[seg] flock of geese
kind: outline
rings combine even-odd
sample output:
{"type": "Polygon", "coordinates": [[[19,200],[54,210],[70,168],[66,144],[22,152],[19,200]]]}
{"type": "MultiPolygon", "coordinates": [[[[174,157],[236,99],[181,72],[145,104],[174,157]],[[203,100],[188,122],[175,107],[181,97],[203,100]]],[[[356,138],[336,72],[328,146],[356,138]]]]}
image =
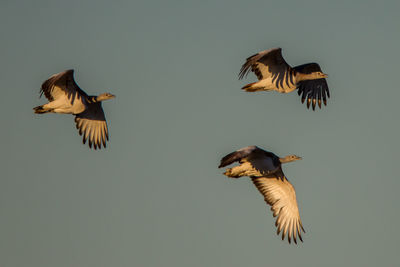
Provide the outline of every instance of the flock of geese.
{"type": "MultiPolygon", "coordinates": [[[[226,169],[224,175],[231,178],[249,177],[270,206],[276,220],[277,234],[282,233],[282,241],[286,236],[289,243],[293,240],[297,245],[297,238],[303,242],[301,232],[305,233],[300,217],[295,190],[282,171],[282,164],[302,159],[298,156],[292,155],[281,158],[273,153],[262,149],[256,146],[249,146],[231,153],[222,158],[219,167],[220,169],[239,161],[239,165],[226,169]]],[[[297,89],[303,103],[307,101],[307,109],[311,106],[314,111],[317,104],[321,109],[322,103],[326,104],[329,97],[329,89],[326,81],[327,75],[323,73],[318,63],[310,63],[292,67],[283,59],[281,47],[268,50],[262,51],[246,59],[239,73],[239,79],[244,78],[251,70],[257,76],[258,81],[245,85],[242,89],[248,92],[267,91],[276,91],[282,93],[289,93],[297,89]]],[[[40,90],[40,96],[45,95],[49,102],[33,109],[36,114],[52,113],[71,114],[75,116],[76,127],[83,138],[83,144],[88,143],[90,148],[98,149],[105,148],[108,140],[108,128],[101,102],[116,97],[109,93],[104,93],[97,96],[89,96],[78,86],[73,77],[74,71],[68,70],[52,76],[43,83],[40,90]]]]}

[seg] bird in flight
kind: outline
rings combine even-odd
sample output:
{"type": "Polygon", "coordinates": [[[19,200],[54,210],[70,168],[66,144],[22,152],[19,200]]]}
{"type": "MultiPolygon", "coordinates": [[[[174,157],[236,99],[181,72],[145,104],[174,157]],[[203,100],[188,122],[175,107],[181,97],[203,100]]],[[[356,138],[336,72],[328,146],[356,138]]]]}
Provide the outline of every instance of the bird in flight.
{"type": "Polygon", "coordinates": [[[287,235],[289,244],[293,240],[297,245],[297,236],[302,241],[301,231],[305,232],[301,221],[297,203],[295,190],[284,174],[281,167],[282,164],[302,159],[295,155],[290,155],[283,158],[280,158],[273,153],[266,151],[255,146],[249,146],[231,153],[222,158],[220,163],[219,168],[225,167],[235,162],[239,162],[240,165],[227,169],[224,174],[231,178],[239,178],[245,176],[249,176],[256,187],[263,196],[266,203],[270,205],[274,217],[277,217],[275,224],[278,236],[282,231],[282,241],[287,235]]]}
{"type": "Polygon", "coordinates": [[[66,70],[68,71],[61,72],[52,76],[43,83],[40,90],[40,97],[44,94],[49,101],[49,103],[33,108],[35,114],[51,113],[71,114],[75,115],[75,123],[80,135],[83,135],[83,143],[84,145],[88,139],[90,148],[98,149],[96,148],[106,147],[106,139],[108,142],[108,129],[104,113],[101,104],[102,101],[114,98],[115,96],[109,93],[104,93],[97,96],[88,96],[76,83],[73,76],[74,70],[66,70]]]}
{"type": "Polygon", "coordinates": [[[317,63],[310,63],[297,66],[292,68],[285,60],[282,55],[282,48],[275,48],[262,51],[246,59],[246,62],[243,64],[239,74],[239,79],[245,78],[250,70],[255,73],[259,81],[245,85],[242,89],[248,92],[265,91],[276,91],[282,93],[289,93],[298,88],[298,95],[301,95],[302,104],[307,99],[307,109],[311,104],[314,111],[317,103],[320,109],[322,100],[326,107],[327,96],[330,97],[329,89],[326,80],[327,74],[323,73],[320,67],[317,63]]]}

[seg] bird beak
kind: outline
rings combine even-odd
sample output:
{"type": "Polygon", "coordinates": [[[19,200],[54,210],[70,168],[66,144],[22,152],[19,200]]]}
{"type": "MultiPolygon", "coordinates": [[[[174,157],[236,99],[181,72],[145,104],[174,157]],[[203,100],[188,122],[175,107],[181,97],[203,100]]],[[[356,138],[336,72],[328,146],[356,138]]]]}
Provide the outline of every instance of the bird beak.
{"type": "Polygon", "coordinates": [[[324,78],[328,78],[328,75],[324,73],[324,78]]]}
{"type": "Polygon", "coordinates": [[[302,160],[302,157],[298,156],[297,155],[297,160],[302,160]]]}
{"type": "Polygon", "coordinates": [[[111,98],[115,98],[116,96],[111,94],[111,98]]]}

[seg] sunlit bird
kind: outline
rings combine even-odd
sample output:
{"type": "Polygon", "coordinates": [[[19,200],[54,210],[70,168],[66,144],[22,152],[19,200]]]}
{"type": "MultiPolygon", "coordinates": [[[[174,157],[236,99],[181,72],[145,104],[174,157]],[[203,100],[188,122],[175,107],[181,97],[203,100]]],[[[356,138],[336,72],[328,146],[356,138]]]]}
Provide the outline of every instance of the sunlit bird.
{"type": "Polygon", "coordinates": [[[305,232],[301,221],[297,203],[295,189],[285,176],[282,170],[281,164],[299,160],[302,158],[295,155],[291,155],[281,158],[272,153],[259,148],[256,146],[248,146],[229,154],[222,158],[219,167],[220,168],[227,166],[238,161],[240,165],[227,169],[223,175],[233,178],[239,178],[243,176],[249,176],[256,187],[263,196],[265,201],[270,205],[275,218],[277,215],[276,223],[278,236],[282,231],[282,241],[287,234],[289,244],[293,240],[297,245],[297,236],[302,242],[301,231],[305,232]]]}
{"type": "Polygon", "coordinates": [[[79,129],[79,134],[83,136],[83,143],[84,145],[88,139],[90,148],[101,149],[101,146],[106,147],[106,141],[108,141],[108,129],[104,113],[101,104],[102,101],[114,98],[115,96],[109,93],[104,93],[97,96],[88,96],[76,83],[73,76],[74,70],[68,70],[52,76],[41,85],[40,96],[44,94],[49,101],[49,103],[34,108],[34,112],[38,114],[47,113],[52,113],[71,114],[75,115],[76,128],[79,129]]]}
{"type": "Polygon", "coordinates": [[[268,91],[272,90],[282,93],[289,93],[297,89],[303,104],[306,99],[308,109],[311,103],[314,111],[317,104],[321,109],[321,100],[326,106],[327,97],[330,97],[329,89],[325,78],[327,78],[327,74],[323,73],[320,67],[317,63],[310,63],[294,67],[290,67],[282,56],[281,49],[280,47],[260,52],[246,59],[239,73],[239,80],[246,76],[250,70],[255,73],[259,81],[245,85],[242,89],[248,92],[263,91],[268,91]]]}

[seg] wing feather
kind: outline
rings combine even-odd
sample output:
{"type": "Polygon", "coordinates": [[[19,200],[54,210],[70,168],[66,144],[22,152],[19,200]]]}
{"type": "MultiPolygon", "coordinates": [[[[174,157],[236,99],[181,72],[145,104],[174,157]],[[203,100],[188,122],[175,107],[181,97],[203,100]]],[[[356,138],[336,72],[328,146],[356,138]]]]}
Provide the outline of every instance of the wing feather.
{"type": "Polygon", "coordinates": [[[246,61],[243,65],[239,73],[239,79],[245,78],[250,71],[254,72],[258,79],[259,80],[270,78],[272,78],[272,82],[279,88],[279,87],[283,88],[285,82],[289,85],[288,80],[292,81],[294,73],[290,65],[286,62],[281,53],[282,49],[280,48],[273,48],[275,49],[265,50],[260,52],[246,59],[246,61]]]}
{"type": "Polygon", "coordinates": [[[241,164],[239,168],[243,173],[247,173],[251,176],[264,176],[278,171],[280,166],[280,162],[278,157],[272,153],[259,148],[256,146],[250,146],[238,150],[229,154],[222,158],[220,163],[219,168],[224,167],[233,163],[239,161],[241,164]]]}
{"type": "Polygon", "coordinates": [[[301,100],[303,104],[307,99],[307,107],[308,109],[312,101],[312,106],[313,110],[315,110],[316,104],[318,101],[318,105],[321,109],[322,103],[321,105],[322,101],[326,107],[327,103],[327,97],[330,98],[329,88],[328,86],[325,78],[320,79],[312,80],[307,80],[299,82],[297,85],[298,91],[298,95],[301,95],[301,100]]]}
{"type": "Polygon", "coordinates": [[[221,159],[220,164],[218,168],[221,168],[231,164],[242,159],[246,157],[255,150],[260,148],[256,147],[258,146],[249,146],[244,148],[243,148],[229,154],[225,156],[221,159]]]}
{"type": "Polygon", "coordinates": [[[106,141],[108,141],[108,131],[107,124],[103,110],[100,103],[91,103],[85,111],[81,113],[76,115],[75,120],[77,129],[79,129],[79,134],[83,136],[83,145],[89,140],[89,147],[95,149],[101,149],[103,143],[104,149],[106,146],[106,141]]]}
{"type": "MultiPolygon", "coordinates": [[[[329,99],[330,97],[329,88],[327,82],[325,78],[310,80],[301,81],[297,83],[298,95],[301,95],[301,100],[303,104],[306,100],[308,109],[311,105],[314,111],[317,104],[321,110],[322,100],[326,107],[327,101],[326,95],[329,99]]],[[[310,63],[294,67],[293,69],[299,72],[307,74],[314,72],[322,71],[320,67],[317,63],[310,63]]]]}
{"type": "Polygon", "coordinates": [[[282,231],[282,241],[286,235],[290,244],[292,239],[297,245],[297,236],[302,242],[301,231],[305,232],[302,226],[296,198],[295,190],[291,183],[285,177],[284,180],[276,178],[258,177],[256,178],[252,178],[253,183],[264,197],[264,199],[271,207],[274,217],[277,217],[275,225],[277,226],[277,232],[278,236],[282,231]]]}
{"type": "Polygon", "coordinates": [[[76,83],[73,76],[75,70],[71,70],[73,69],[58,73],[52,76],[43,83],[40,90],[40,96],[44,95],[49,101],[53,101],[62,96],[67,95],[68,99],[70,99],[72,105],[76,99],[80,99],[82,97],[87,97],[87,95],[76,83]]]}

